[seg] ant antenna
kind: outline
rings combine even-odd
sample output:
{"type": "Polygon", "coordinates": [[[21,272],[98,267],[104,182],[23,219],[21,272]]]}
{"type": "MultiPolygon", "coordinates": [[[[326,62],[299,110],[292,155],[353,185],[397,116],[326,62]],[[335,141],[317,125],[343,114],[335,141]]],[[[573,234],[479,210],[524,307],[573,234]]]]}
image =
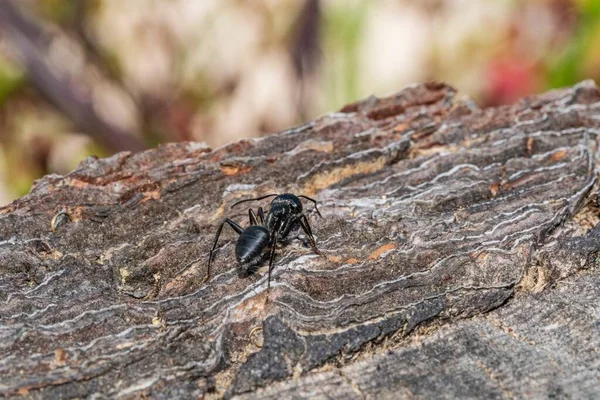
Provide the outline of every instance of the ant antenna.
{"type": "Polygon", "coordinates": [[[319,217],[323,218],[319,210],[318,209],[317,205],[317,201],[309,197],[302,195],[300,195],[296,197],[303,198],[314,203],[315,209],[319,217]]]}
{"type": "Polygon", "coordinates": [[[252,201],[256,201],[264,199],[270,197],[278,196],[278,194],[271,194],[263,196],[256,198],[244,199],[236,202],[230,207],[233,208],[242,203],[252,201]]]}

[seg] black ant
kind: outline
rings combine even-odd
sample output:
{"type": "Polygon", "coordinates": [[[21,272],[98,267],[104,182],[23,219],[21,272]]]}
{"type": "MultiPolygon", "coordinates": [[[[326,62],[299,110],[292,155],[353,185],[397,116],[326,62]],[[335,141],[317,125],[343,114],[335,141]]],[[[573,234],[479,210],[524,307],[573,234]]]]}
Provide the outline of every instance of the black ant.
{"type": "Polygon", "coordinates": [[[317,201],[307,196],[298,196],[288,193],[282,194],[271,194],[255,198],[241,200],[233,204],[231,209],[242,203],[252,201],[256,201],[275,196],[271,203],[266,216],[266,226],[268,230],[277,232],[277,237],[278,241],[283,241],[294,230],[299,226],[301,227],[309,239],[311,247],[315,253],[320,254],[317,248],[308,219],[303,212],[303,207],[300,198],[305,199],[314,203],[317,214],[322,218],[317,206],[317,201]],[[279,223],[279,229],[275,228],[279,223]]]}
{"type": "Polygon", "coordinates": [[[251,274],[261,262],[266,250],[270,248],[268,278],[268,290],[270,286],[271,271],[277,242],[283,241],[291,231],[300,226],[309,238],[312,250],[317,254],[321,254],[316,246],[310,225],[307,218],[302,211],[302,204],[299,198],[304,198],[314,203],[316,212],[321,216],[315,200],[305,196],[297,196],[289,193],[268,195],[257,198],[241,200],[233,204],[232,208],[243,202],[259,200],[270,197],[275,196],[265,218],[263,207],[258,207],[258,216],[249,208],[249,218],[250,226],[245,229],[231,219],[227,218],[220,224],[215,236],[214,242],[210,252],[205,282],[209,279],[212,259],[223,227],[226,223],[239,234],[235,249],[236,258],[244,274],[251,274]]]}

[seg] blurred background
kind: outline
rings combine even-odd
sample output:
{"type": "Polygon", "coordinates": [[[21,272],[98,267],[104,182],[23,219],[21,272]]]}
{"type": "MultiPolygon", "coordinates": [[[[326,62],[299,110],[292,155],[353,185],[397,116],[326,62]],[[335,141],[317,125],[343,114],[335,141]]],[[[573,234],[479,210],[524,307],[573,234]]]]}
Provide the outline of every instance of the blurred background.
{"type": "Polygon", "coordinates": [[[411,83],[432,80],[446,81],[484,106],[511,103],[523,96],[600,77],[600,0],[591,0],[109,0],[1,0],[0,5],[0,205],[28,192],[34,179],[49,173],[66,174],[88,155],[107,156],[122,150],[141,150],[167,141],[195,140],[218,146],[245,137],[255,137],[294,126],[371,94],[381,96],[393,93],[411,83]]]}

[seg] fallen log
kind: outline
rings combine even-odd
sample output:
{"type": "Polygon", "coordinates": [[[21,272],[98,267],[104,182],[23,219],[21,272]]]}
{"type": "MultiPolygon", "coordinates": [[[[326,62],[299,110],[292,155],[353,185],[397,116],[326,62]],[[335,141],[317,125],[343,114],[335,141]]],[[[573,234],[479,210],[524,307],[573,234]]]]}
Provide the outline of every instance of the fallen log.
{"type": "MultiPolygon", "coordinates": [[[[591,81],[526,99],[514,105],[482,110],[444,84],[415,85],[385,99],[370,98],[296,128],[257,140],[243,140],[215,150],[198,143],[167,144],[142,153],[120,153],[106,159],[89,158],[67,176],[50,175],[36,182],[30,193],[0,210],[0,395],[36,398],[220,398],[379,398],[386,397],[505,398],[590,397],[599,391],[598,336],[600,281],[597,265],[600,234],[596,180],[600,103],[600,91],[591,81]],[[323,218],[317,217],[310,202],[305,205],[322,255],[314,254],[301,235],[277,248],[270,292],[265,266],[247,277],[240,277],[234,256],[235,232],[225,229],[213,263],[211,277],[205,281],[209,251],[219,222],[226,216],[247,227],[247,208],[230,206],[236,200],[285,191],[317,198],[323,218]]],[[[268,207],[269,198],[246,207],[268,207]]]]}

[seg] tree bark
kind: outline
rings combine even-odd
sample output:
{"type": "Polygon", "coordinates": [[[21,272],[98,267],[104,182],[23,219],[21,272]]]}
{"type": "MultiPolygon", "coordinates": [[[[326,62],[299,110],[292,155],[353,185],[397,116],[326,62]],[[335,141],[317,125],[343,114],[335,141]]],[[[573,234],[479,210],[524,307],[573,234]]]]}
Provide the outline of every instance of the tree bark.
{"type": "MultiPolygon", "coordinates": [[[[220,398],[505,398],[592,397],[600,391],[599,372],[600,275],[597,268],[600,233],[596,181],[600,102],[600,91],[592,82],[584,82],[574,87],[528,98],[513,106],[482,110],[444,84],[415,85],[385,99],[370,98],[296,128],[258,140],[244,140],[212,151],[199,143],[169,144],[138,154],[122,153],[106,159],[89,158],[67,176],[48,176],[35,183],[31,193],[0,210],[0,394],[42,398],[220,398]],[[218,223],[227,216],[247,227],[247,208],[230,206],[235,200],[284,191],[316,197],[323,218],[318,218],[309,202],[305,206],[322,255],[314,255],[301,236],[277,247],[271,287],[268,292],[266,265],[248,277],[240,277],[234,255],[236,233],[225,228],[214,260],[212,275],[205,283],[208,255],[218,223]]],[[[269,206],[269,198],[246,207],[269,206]]]]}

